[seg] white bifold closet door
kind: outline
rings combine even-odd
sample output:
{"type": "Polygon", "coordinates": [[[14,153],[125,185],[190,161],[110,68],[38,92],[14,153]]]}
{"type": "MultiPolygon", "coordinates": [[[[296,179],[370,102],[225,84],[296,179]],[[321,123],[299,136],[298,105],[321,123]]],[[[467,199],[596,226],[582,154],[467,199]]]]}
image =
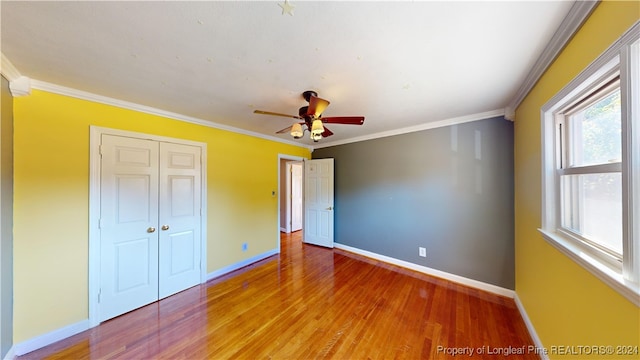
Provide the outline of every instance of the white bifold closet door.
{"type": "Polygon", "coordinates": [[[101,138],[100,231],[100,293],[99,298],[100,322],[158,300],[198,284],[200,280],[200,271],[201,161],[200,147],[103,134],[101,138]]]}

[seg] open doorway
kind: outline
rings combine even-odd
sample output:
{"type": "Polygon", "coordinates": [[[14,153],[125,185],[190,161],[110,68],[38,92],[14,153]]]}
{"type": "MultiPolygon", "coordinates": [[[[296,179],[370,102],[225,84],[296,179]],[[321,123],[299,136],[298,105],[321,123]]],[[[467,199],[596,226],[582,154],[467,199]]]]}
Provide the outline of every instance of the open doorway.
{"type": "Polygon", "coordinates": [[[296,239],[302,239],[302,229],[304,225],[303,215],[304,203],[303,197],[304,191],[304,158],[279,154],[278,157],[278,230],[277,239],[278,253],[281,249],[281,236],[289,237],[292,233],[293,225],[299,226],[296,224],[292,224],[292,219],[298,215],[293,213],[292,190],[299,190],[300,198],[300,213],[299,230],[296,231],[296,239]],[[299,165],[301,177],[292,176],[292,172],[296,170],[299,165]]]}
{"type": "Polygon", "coordinates": [[[303,178],[304,168],[302,158],[285,157],[281,156],[279,160],[279,226],[280,232],[289,234],[290,233],[302,230],[303,224],[303,178]]]}
{"type": "Polygon", "coordinates": [[[288,208],[287,210],[290,221],[290,232],[294,232],[302,230],[303,222],[303,194],[302,190],[303,168],[302,162],[287,162],[288,171],[290,175],[288,183],[290,188],[289,194],[289,198],[287,202],[288,208]]]}
{"type": "Polygon", "coordinates": [[[334,159],[307,160],[303,158],[284,155],[278,155],[278,251],[280,251],[280,236],[287,236],[293,233],[298,234],[304,243],[332,248],[334,247],[334,159]],[[296,194],[300,195],[300,200],[295,200],[296,194]],[[299,208],[299,215],[294,213],[299,208]],[[299,176],[295,175],[299,168],[299,176]],[[307,186],[309,191],[304,191],[307,186]],[[300,222],[294,224],[295,220],[300,222]]]}

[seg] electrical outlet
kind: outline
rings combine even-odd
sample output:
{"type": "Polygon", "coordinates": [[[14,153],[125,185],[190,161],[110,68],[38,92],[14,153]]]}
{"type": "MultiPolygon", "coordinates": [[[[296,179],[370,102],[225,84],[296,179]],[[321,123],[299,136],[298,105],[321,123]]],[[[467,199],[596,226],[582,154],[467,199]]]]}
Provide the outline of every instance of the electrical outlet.
{"type": "Polygon", "coordinates": [[[246,242],[242,244],[242,249],[243,253],[245,251],[247,251],[248,247],[248,245],[246,242]]]}
{"type": "Polygon", "coordinates": [[[419,256],[422,257],[426,257],[426,248],[423,247],[419,247],[419,256]]]}

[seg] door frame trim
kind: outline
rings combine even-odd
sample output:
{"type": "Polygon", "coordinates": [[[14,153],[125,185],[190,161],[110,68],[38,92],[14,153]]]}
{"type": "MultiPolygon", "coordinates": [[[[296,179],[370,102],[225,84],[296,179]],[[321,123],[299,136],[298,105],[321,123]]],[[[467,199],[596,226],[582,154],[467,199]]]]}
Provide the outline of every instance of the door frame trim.
{"type": "Polygon", "coordinates": [[[200,283],[205,283],[207,279],[207,200],[207,143],[123,130],[94,126],[90,126],[90,145],[89,204],[89,243],[88,288],[89,329],[100,324],[99,305],[98,301],[100,289],[100,233],[99,229],[100,203],[101,158],[100,153],[101,136],[105,134],[132,138],[149,140],[194,146],[201,148],[201,236],[200,283]]]}
{"type": "MultiPolygon", "coordinates": [[[[285,210],[285,233],[291,233],[291,197],[291,178],[292,161],[285,161],[285,177],[286,181],[285,188],[285,202],[284,206],[285,210]]],[[[282,199],[282,197],[279,198],[282,199]]]]}
{"type": "MultiPolygon", "coordinates": [[[[278,154],[277,164],[278,188],[278,203],[277,214],[278,216],[276,230],[276,234],[277,252],[280,253],[281,249],[280,239],[281,217],[281,206],[284,204],[281,204],[281,195],[283,191],[287,191],[290,174],[287,174],[287,179],[285,184],[282,183],[282,173],[281,164],[282,160],[303,162],[309,159],[302,157],[284,154],[278,154]]],[[[304,177],[303,175],[302,183],[303,195],[304,193],[304,177]]],[[[289,232],[291,228],[289,223],[285,228],[286,228],[289,232]]],[[[304,195],[303,197],[303,208],[304,206],[304,195]]],[[[303,220],[303,230],[304,228],[304,218],[303,220]]],[[[287,195],[287,199],[290,197],[287,195]]],[[[304,170],[304,164],[303,167],[304,170]]]]}
{"type": "MultiPolygon", "coordinates": [[[[286,209],[286,217],[287,225],[286,227],[288,235],[293,232],[292,219],[293,221],[293,209],[292,205],[293,199],[292,192],[293,194],[293,181],[292,170],[294,165],[300,165],[302,173],[301,178],[301,188],[302,194],[301,194],[303,205],[304,203],[304,189],[303,185],[304,181],[304,161],[286,161],[286,175],[287,187],[286,202],[287,200],[286,209]]],[[[304,207],[301,211],[304,213],[304,207]]],[[[304,218],[304,214],[300,215],[304,218]]]]}

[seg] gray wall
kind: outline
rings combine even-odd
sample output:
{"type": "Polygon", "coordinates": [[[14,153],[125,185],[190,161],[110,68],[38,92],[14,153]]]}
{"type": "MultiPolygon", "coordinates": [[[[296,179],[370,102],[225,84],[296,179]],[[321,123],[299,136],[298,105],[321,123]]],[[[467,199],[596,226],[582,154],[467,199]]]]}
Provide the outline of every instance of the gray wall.
{"type": "Polygon", "coordinates": [[[335,242],[510,289],[515,289],[514,244],[513,124],[502,117],[314,150],[312,158],[335,158],[335,242]],[[418,247],[426,247],[427,258],[418,257],[418,247]]]}
{"type": "Polygon", "coordinates": [[[13,100],[9,90],[8,82],[3,76],[1,80],[0,131],[0,358],[4,358],[12,345],[13,337],[12,325],[13,321],[13,239],[12,231],[13,221],[13,100]]]}

